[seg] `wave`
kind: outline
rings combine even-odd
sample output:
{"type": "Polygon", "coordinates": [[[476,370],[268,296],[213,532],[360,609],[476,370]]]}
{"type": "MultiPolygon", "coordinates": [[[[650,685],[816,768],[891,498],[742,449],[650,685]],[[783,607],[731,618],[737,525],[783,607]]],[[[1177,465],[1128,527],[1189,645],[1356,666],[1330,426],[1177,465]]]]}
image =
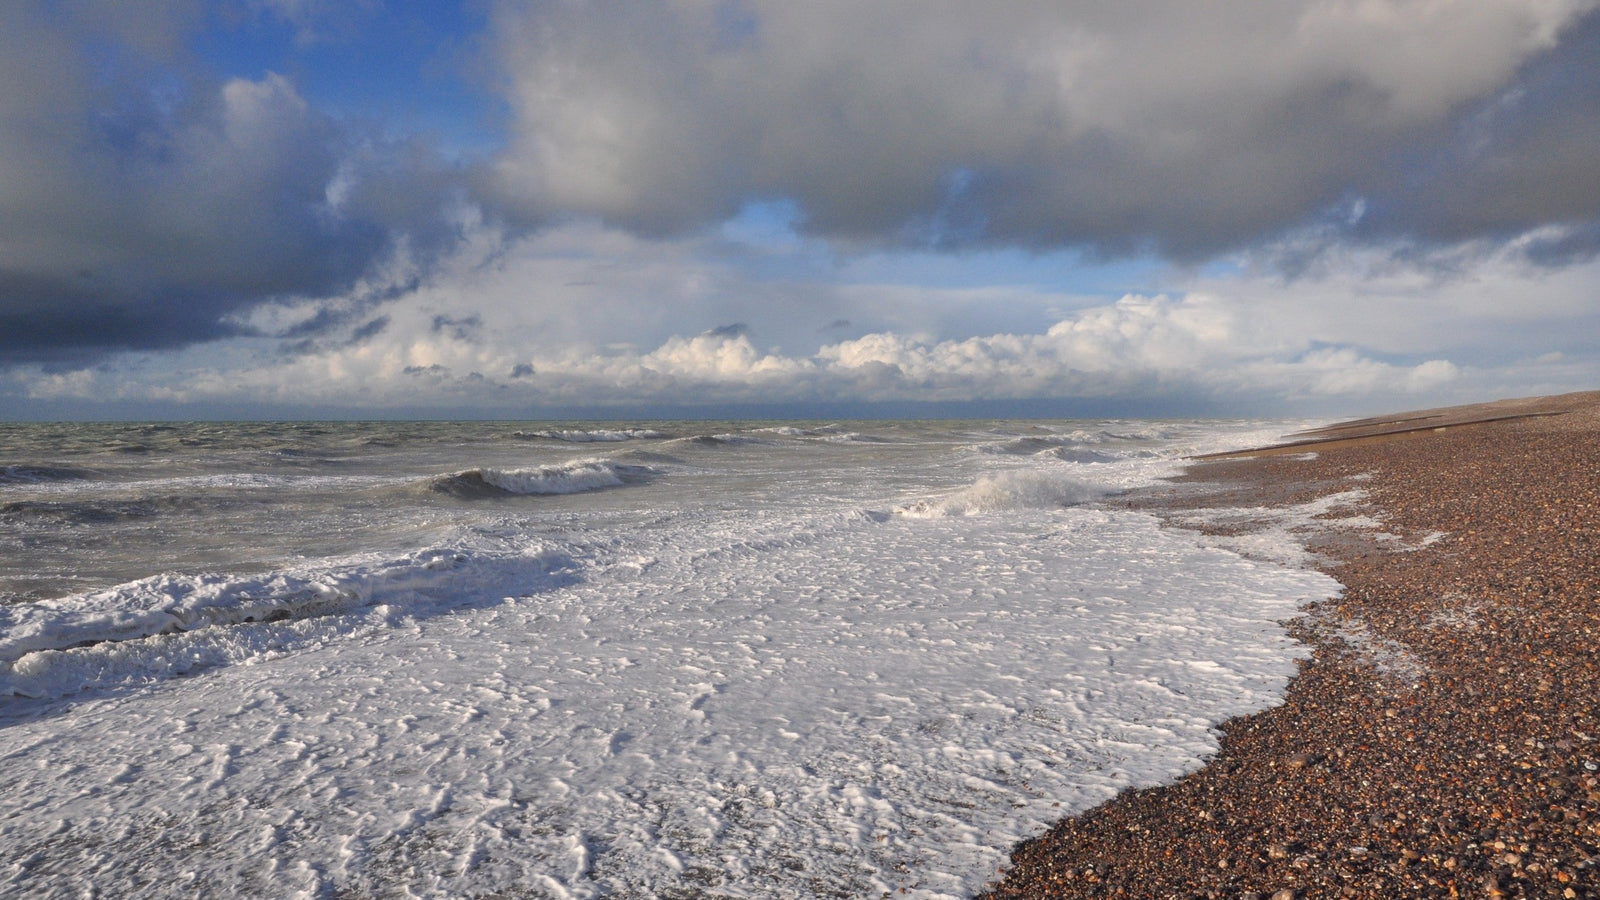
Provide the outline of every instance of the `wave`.
{"type": "Polygon", "coordinates": [[[891,439],[857,432],[844,432],[846,433],[830,434],[822,436],[822,441],[833,443],[895,443],[891,439]]]}
{"type": "Polygon", "coordinates": [[[669,437],[666,433],[651,429],[622,429],[618,430],[598,429],[593,430],[573,429],[528,431],[515,431],[512,436],[517,438],[551,440],[574,443],[609,442],[620,442],[645,439],[663,439],[669,437]]]}
{"type": "Polygon", "coordinates": [[[64,466],[22,465],[0,466],[0,484],[31,484],[81,480],[88,480],[98,476],[90,470],[64,466]]]}
{"type": "Polygon", "coordinates": [[[1021,437],[995,444],[984,444],[977,448],[980,453],[1002,455],[1029,456],[1060,449],[1064,447],[1085,443],[1080,438],[1064,435],[1021,437]]]}
{"type": "Polygon", "coordinates": [[[746,434],[723,433],[712,435],[694,435],[675,439],[672,443],[685,443],[701,446],[718,447],[760,445],[772,445],[772,441],[746,434]]]}
{"type": "Polygon", "coordinates": [[[195,509],[198,505],[193,499],[178,497],[156,497],[144,499],[99,499],[74,501],[24,500],[0,504],[0,517],[36,521],[40,520],[73,526],[103,525],[134,519],[140,519],[195,509]]]}
{"type": "Polygon", "coordinates": [[[591,458],[532,468],[510,469],[478,468],[434,477],[427,482],[431,490],[463,498],[556,495],[581,493],[643,482],[658,472],[649,466],[622,463],[607,459],[591,458]]]}
{"type": "Polygon", "coordinates": [[[1158,452],[1147,447],[1137,447],[1128,445],[1147,445],[1152,442],[1166,440],[1173,429],[1151,427],[1141,431],[1079,430],[1063,433],[1015,437],[996,443],[985,443],[974,448],[980,453],[1010,456],[1032,456],[1045,455],[1071,462],[1113,462],[1128,459],[1147,459],[1161,456],[1158,452]]]}
{"type": "MultiPolygon", "coordinates": [[[[616,454],[616,459],[634,462],[653,463],[660,463],[674,465],[682,465],[685,461],[680,457],[664,453],[641,449],[629,449],[616,454]]],[[[650,473],[641,473],[646,475],[659,473],[650,473]]]]}
{"type": "MultiPolygon", "coordinates": [[[[394,482],[390,477],[365,475],[347,476],[276,475],[253,473],[227,473],[95,484],[90,487],[98,496],[81,496],[85,491],[74,488],[56,488],[47,483],[32,491],[18,491],[10,501],[0,497],[0,518],[70,526],[94,526],[175,514],[189,514],[239,503],[239,494],[333,492],[356,490],[394,482]]],[[[60,479],[70,484],[71,478],[60,479]]]]}
{"type": "Polygon", "coordinates": [[[463,608],[551,589],[576,580],[576,564],[566,553],[547,547],[477,548],[464,544],[432,548],[399,557],[349,558],[340,565],[302,568],[256,576],[162,574],[93,593],[0,608],[0,696],[57,697],[87,689],[182,675],[196,670],[277,655],[372,623],[463,608]],[[349,621],[328,624],[327,620],[350,613],[349,621]]]}
{"type": "MultiPolygon", "coordinates": [[[[1092,449],[1086,445],[1083,435],[1068,435],[1034,436],[1017,438],[996,444],[986,444],[977,448],[980,453],[1013,456],[1047,456],[1069,462],[1088,463],[1099,463],[1114,462],[1130,458],[1151,455],[1149,451],[1137,451],[1125,453],[1102,449],[1092,449]]],[[[1102,443],[1104,439],[1091,438],[1087,443],[1102,443]]]]}
{"type": "MultiPolygon", "coordinates": [[[[753,434],[769,434],[794,438],[817,438],[824,442],[835,443],[893,443],[893,439],[851,431],[845,431],[839,426],[831,424],[812,428],[805,428],[794,426],[778,426],[755,429],[753,434]]],[[[727,435],[717,435],[716,439],[737,443],[759,442],[759,439],[743,436],[727,435]]]]}
{"type": "Polygon", "coordinates": [[[1162,454],[1154,450],[1144,449],[1114,452],[1098,451],[1085,448],[1059,447],[1040,454],[1068,462],[1081,463],[1107,463],[1126,462],[1136,460],[1154,460],[1164,458],[1162,454]]]}
{"type": "Polygon", "coordinates": [[[1127,458],[1126,456],[1078,447],[1055,447],[1041,452],[1042,455],[1068,462],[1097,464],[1117,462],[1127,458]]]}
{"type": "Polygon", "coordinates": [[[800,428],[796,426],[775,426],[756,429],[757,433],[775,434],[786,437],[807,437],[827,433],[821,430],[800,428]]]}
{"type": "Polygon", "coordinates": [[[1052,509],[1088,503],[1109,495],[1111,489],[1047,473],[1027,471],[1005,473],[982,478],[972,485],[952,495],[942,498],[919,501],[894,509],[896,515],[911,518],[934,518],[976,515],[1026,509],[1052,509]]]}

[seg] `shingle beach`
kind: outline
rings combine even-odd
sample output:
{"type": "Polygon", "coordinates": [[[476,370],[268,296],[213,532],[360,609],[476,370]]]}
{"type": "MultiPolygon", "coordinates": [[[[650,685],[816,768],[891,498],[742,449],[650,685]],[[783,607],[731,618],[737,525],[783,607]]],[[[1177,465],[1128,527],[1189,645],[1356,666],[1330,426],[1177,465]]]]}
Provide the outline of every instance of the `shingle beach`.
{"type": "Polygon", "coordinates": [[[1322,429],[1290,447],[1197,462],[1184,477],[1126,502],[1192,528],[1199,510],[1213,511],[1201,529],[1224,535],[1290,527],[1320,567],[1346,586],[1342,597],[1310,605],[1289,626],[1311,649],[1281,706],[1223,724],[1222,751],[1202,769],[1169,786],[1130,791],[1017,847],[991,898],[1086,897],[1316,898],[1325,897],[1600,897],[1600,391],[1403,414],[1322,429]]]}

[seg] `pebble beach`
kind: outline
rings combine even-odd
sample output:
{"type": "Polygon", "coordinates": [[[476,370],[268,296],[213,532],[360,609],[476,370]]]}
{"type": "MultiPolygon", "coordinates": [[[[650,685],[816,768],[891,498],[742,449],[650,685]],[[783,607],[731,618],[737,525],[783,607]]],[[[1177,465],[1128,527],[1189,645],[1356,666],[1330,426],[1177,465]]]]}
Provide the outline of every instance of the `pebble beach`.
{"type": "Polygon", "coordinates": [[[1387,416],[1321,429],[1288,446],[1196,462],[1183,477],[1124,501],[1188,528],[1197,510],[1237,509],[1197,527],[1223,538],[1269,527],[1293,529],[1313,565],[1344,584],[1343,596],[1309,605],[1288,626],[1310,649],[1281,706],[1224,723],[1220,752],[1204,768],[1168,786],[1129,791],[1018,846],[987,898],[1093,897],[1298,898],[1345,897],[1600,897],[1600,449],[1600,391],[1387,416]],[[1299,509],[1309,514],[1287,526],[1279,511],[1299,509]]]}

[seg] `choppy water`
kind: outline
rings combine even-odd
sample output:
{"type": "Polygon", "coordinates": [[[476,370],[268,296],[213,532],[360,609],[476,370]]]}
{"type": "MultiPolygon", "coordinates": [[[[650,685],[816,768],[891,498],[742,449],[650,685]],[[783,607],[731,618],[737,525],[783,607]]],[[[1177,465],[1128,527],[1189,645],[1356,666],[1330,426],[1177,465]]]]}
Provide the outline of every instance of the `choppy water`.
{"type": "Polygon", "coordinates": [[[190,894],[637,896],[967,896],[992,877],[1011,843],[1130,784],[1156,783],[1191,769],[1215,747],[1211,724],[1276,701],[1297,652],[1275,622],[1338,586],[1315,573],[1241,559],[1136,513],[1099,508],[1094,500],[1175,472],[1181,455],[1268,442],[1299,422],[1086,422],[658,423],[353,423],[0,426],[0,879],[28,892],[190,894]]]}

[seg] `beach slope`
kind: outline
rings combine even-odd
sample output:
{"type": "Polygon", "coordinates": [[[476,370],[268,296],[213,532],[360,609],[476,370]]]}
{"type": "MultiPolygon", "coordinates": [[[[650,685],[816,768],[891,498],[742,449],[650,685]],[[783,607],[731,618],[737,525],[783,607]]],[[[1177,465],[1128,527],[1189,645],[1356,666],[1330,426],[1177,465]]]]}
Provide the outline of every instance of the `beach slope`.
{"type": "Polygon", "coordinates": [[[1391,415],[1333,426],[1299,436],[1285,447],[1198,461],[1183,478],[1127,502],[1249,550],[1253,533],[1291,534],[1310,554],[1307,559],[1345,584],[1344,596],[1312,605],[1290,624],[1293,634],[1313,648],[1280,707],[1225,723],[1221,752],[1205,768],[1170,786],[1130,791],[1017,847],[991,898],[1072,897],[1600,897],[1600,450],[1600,391],[1391,415]]]}

